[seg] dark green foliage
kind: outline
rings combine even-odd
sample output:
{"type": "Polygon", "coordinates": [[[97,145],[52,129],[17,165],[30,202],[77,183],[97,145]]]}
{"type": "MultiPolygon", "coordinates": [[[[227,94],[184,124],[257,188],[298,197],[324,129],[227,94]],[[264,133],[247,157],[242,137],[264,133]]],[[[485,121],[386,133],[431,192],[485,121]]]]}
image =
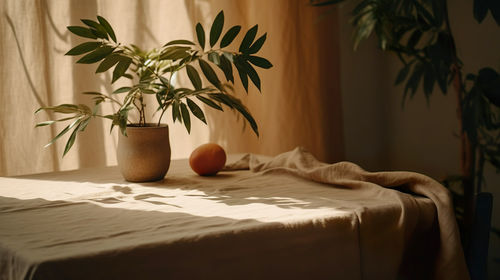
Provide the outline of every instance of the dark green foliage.
{"type": "MultiPolygon", "coordinates": [[[[428,102],[437,87],[444,95],[449,91],[448,87],[452,86],[457,95],[459,119],[462,128],[460,132],[462,153],[469,156],[462,158],[464,169],[461,176],[450,177],[445,181],[445,185],[461,184],[463,194],[453,193],[455,197],[460,197],[462,201],[467,200],[466,206],[458,204],[457,217],[471,216],[470,202],[475,191],[481,191],[484,163],[489,162],[500,171],[500,76],[496,70],[488,67],[482,68],[478,73],[462,75],[462,61],[458,56],[457,49],[449,23],[448,6],[454,4],[453,0],[357,0],[357,4],[352,13],[354,47],[374,33],[382,50],[392,52],[398,57],[402,64],[395,81],[396,85],[404,84],[403,101],[414,96],[420,87],[428,102]],[[471,194],[465,197],[466,190],[471,194]]],[[[473,0],[473,16],[480,24],[491,13],[494,20],[500,26],[500,0],[473,0]]],[[[343,1],[327,0],[309,0],[312,5],[322,5],[335,4],[343,1]]],[[[261,61],[251,57],[249,61],[258,67],[261,61]]]]}
{"type": "Polygon", "coordinates": [[[239,48],[239,53],[223,49],[231,45],[241,30],[241,26],[231,26],[221,38],[224,27],[224,15],[222,10],[215,18],[210,29],[209,38],[210,49],[205,51],[205,30],[199,22],[195,28],[198,45],[188,40],[174,40],[167,43],[160,48],[146,51],[135,45],[122,45],[117,42],[115,33],[108,21],[97,15],[97,21],[82,18],[83,26],[69,26],[68,30],[77,36],[94,40],[77,45],[65,54],[70,56],[83,55],[76,63],[90,64],[100,62],[95,73],[105,72],[113,68],[111,84],[123,77],[133,80],[133,85],[119,88],[109,95],[97,92],[84,92],[94,100],[94,108],[91,109],[85,105],[64,104],[52,107],[45,107],[38,109],[63,114],[72,114],[70,117],[38,123],[37,127],[51,125],[57,122],[74,120],[51,141],[49,145],[65,134],[71,131],[64,153],[65,155],[74,144],[77,134],[85,129],[91,119],[100,117],[112,120],[111,130],[118,125],[122,134],[126,135],[126,128],[129,121],[129,110],[137,110],[139,117],[138,125],[146,125],[144,95],[154,95],[157,103],[157,110],[161,112],[158,125],[167,109],[172,107],[172,120],[183,123],[187,131],[191,130],[191,114],[204,123],[207,123],[203,109],[190,98],[194,97],[207,106],[223,112],[223,105],[240,113],[247,121],[258,137],[257,123],[240,100],[232,95],[234,81],[233,64],[237,70],[244,88],[248,93],[248,78],[261,91],[261,80],[253,65],[267,70],[273,65],[264,58],[253,55],[259,52],[267,37],[267,33],[255,40],[259,26],[256,25],[247,31],[239,48]],[[171,82],[173,75],[184,68],[194,89],[175,87],[171,82]],[[102,116],[98,114],[99,105],[107,100],[120,106],[114,114],[102,116]],[[210,85],[203,87],[201,72],[210,85]],[[225,80],[221,80],[217,73],[220,69],[224,75],[225,80]],[[220,49],[211,49],[219,42],[220,49]],[[122,102],[114,98],[123,97],[122,102]],[[215,69],[211,64],[218,66],[215,69]]]}

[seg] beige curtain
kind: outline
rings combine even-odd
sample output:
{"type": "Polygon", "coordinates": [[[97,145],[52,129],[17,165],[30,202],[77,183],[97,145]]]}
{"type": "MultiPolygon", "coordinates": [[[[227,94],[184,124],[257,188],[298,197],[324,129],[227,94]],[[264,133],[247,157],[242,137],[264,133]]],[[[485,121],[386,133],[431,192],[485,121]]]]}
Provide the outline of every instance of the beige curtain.
{"type": "MultiPolygon", "coordinates": [[[[327,7],[322,8],[309,6],[309,0],[242,0],[238,1],[226,0],[204,0],[192,1],[186,0],[186,4],[194,20],[209,24],[220,10],[224,10],[227,26],[240,24],[245,32],[255,24],[259,24],[259,35],[268,32],[268,38],[260,54],[272,62],[274,67],[269,70],[258,71],[262,79],[262,94],[251,84],[248,97],[239,83],[235,88],[258,122],[261,136],[257,138],[249,128],[242,132],[243,120],[227,114],[218,112],[210,112],[210,140],[223,144],[230,152],[250,152],[273,155],[290,150],[297,146],[303,146],[324,161],[332,162],[343,159],[343,144],[342,121],[339,76],[339,40],[337,8],[327,7]]],[[[243,35],[237,37],[242,40],[243,35]]]]}
{"type": "MultiPolygon", "coordinates": [[[[84,91],[110,92],[114,89],[126,85],[128,81],[120,81],[110,87],[110,73],[94,75],[97,65],[75,65],[76,58],[63,55],[73,46],[84,41],[71,35],[65,27],[69,25],[80,25],[79,18],[95,19],[95,15],[102,15],[111,22],[120,42],[137,44],[145,48],[156,47],[169,40],[182,38],[193,39],[193,25],[198,20],[208,27],[218,11],[224,9],[226,16],[226,27],[230,24],[240,24],[246,30],[258,22],[259,33],[268,32],[268,39],[261,53],[275,65],[270,71],[260,71],[263,85],[261,94],[253,87],[248,95],[240,95],[258,122],[261,135],[258,139],[249,128],[242,132],[244,123],[242,118],[230,113],[221,114],[207,110],[209,127],[195,120],[190,136],[180,124],[173,124],[169,120],[173,158],[188,157],[193,148],[208,141],[216,142],[224,146],[228,152],[253,152],[272,155],[291,149],[298,145],[306,147],[323,160],[334,161],[343,157],[339,83],[339,59],[336,11],[310,7],[307,0],[244,1],[134,0],[3,0],[0,4],[0,103],[0,176],[4,176],[100,166],[116,164],[115,154],[117,131],[109,135],[109,122],[96,120],[82,133],[70,153],[61,158],[66,138],[47,148],[42,147],[65,126],[34,128],[35,123],[50,118],[44,112],[34,117],[33,113],[38,107],[66,103],[91,103],[90,97],[79,94],[84,91]]],[[[107,104],[102,110],[109,114],[114,108],[107,104]]],[[[238,83],[237,92],[244,92],[238,83]]]]}

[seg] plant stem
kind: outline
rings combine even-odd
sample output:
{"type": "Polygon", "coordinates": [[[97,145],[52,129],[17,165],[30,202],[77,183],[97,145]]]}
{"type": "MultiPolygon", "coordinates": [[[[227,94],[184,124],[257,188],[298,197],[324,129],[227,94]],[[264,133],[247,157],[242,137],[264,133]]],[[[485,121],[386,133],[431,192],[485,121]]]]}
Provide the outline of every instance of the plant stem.
{"type": "Polygon", "coordinates": [[[446,0],[444,0],[444,17],[446,25],[446,30],[450,39],[450,52],[452,56],[452,60],[451,69],[453,77],[453,83],[457,99],[457,115],[459,123],[461,148],[460,146],[461,174],[463,178],[464,198],[464,226],[466,230],[465,237],[467,240],[472,225],[474,213],[474,197],[475,193],[474,188],[475,162],[475,148],[468,134],[464,129],[463,124],[463,114],[462,103],[465,93],[462,77],[462,74],[459,60],[457,56],[455,40],[452,34],[451,27],[449,21],[448,8],[448,4],[446,0]]]}

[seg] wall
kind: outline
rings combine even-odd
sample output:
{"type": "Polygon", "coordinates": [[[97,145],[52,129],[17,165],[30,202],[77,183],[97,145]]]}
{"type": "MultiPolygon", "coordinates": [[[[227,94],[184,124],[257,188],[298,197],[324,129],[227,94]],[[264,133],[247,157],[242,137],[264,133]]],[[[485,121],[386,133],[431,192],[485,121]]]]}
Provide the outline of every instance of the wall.
{"type": "MultiPolygon", "coordinates": [[[[380,170],[410,170],[427,174],[439,180],[450,174],[458,174],[459,158],[458,124],[456,118],[456,99],[452,92],[445,96],[436,89],[428,105],[425,99],[424,94],[420,91],[402,107],[402,86],[395,87],[393,83],[400,67],[399,63],[395,57],[380,50],[377,46],[374,37],[362,43],[356,52],[352,50],[352,28],[349,23],[351,11],[356,1],[349,1],[340,7],[341,49],[341,87],[343,103],[344,129],[346,159],[358,163],[366,169],[373,171],[380,170]]],[[[466,72],[476,71],[481,67],[490,66],[500,70],[500,29],[489,15],[483,24],[477,24],[472,17],[472,1],[466,0],[450,1],[450,19],[460,56],[463,60],[466,72]]],[[[500,229],[500,175],[491,167],[486,170],[488,186],[485,190],[494,193],[493,225],[500,229]]],[[[493,258],[500,259],[500,239],[493,233],[490,238],[490,246],[489,279],[500,279],[500,262],[493,262],[493,258]]]]}

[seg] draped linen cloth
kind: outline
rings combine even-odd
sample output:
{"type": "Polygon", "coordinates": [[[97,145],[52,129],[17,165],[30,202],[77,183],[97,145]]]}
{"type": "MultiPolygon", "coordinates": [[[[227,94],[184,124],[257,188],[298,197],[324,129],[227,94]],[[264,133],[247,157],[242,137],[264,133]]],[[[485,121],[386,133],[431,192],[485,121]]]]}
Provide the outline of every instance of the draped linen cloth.
{"type": "MultiPolygon", "coordinates": [[[[434,267],[435,279],[468,279],[468,273],[462,248],[450,192],[440,184],[431,178],[421,174],[412,172],[367,172],[357,165],[349,162],[340,162],[333,164],[327,164],[319,161],[310,153],[299,147],[290,152],[284,153],[268,161],[261,161],[256,157],[249,154],[238,161],[226,166],[225,170],[237,170],[246,169],[263,174],[278,174],[283,173],[290,174],[313,181],[373,193],[378,196],[392,197],[400,202],[402,212],[398,226],[398,230],[408,234],[414,230],[416,215],[414,207],[418,207],[411,196],[404,196],[399,192],[395,192],[389,189],[394,188],[429,198],[436,205],[440,240],[434,267]]],[[[369,265],[375,263],[376,256],[370,256],[369,250],[371,245],[367,244],[361,244],[362,250],[361,254],[363,274],[376,275],[379,267],[369,265]]],[[[406,244],[399,244],[395,243],[393,247],[385,249],[393,251],[394,256],[403,256],[406,244]]],[[[368,231],[367,235],[361,230],[361,242],[369,242],[374,231],[368,231]]],[[[431,258],[433,252],[429,252],[431,258]]]]}
{"type": "Polygon", "coordinates": [[[59,172],[0,179],[0,279],[50,278],[55,279],[295,279],[468,279],[448,192],[436,182],[423,175],[407,172],[367,172],[352,163],[342,162],[330,165],[318,161],[309,153],[299,148],[272,158],[247,155],[241,159],[230,156],[229,172],[222,172],[214,177],[199,177],[190,169],[187,160],[174,160],[164,181],[140,184],[124,182],[116,167],[59,172]],[[427,196],[411,195],[408,191],[427,196]]]}

